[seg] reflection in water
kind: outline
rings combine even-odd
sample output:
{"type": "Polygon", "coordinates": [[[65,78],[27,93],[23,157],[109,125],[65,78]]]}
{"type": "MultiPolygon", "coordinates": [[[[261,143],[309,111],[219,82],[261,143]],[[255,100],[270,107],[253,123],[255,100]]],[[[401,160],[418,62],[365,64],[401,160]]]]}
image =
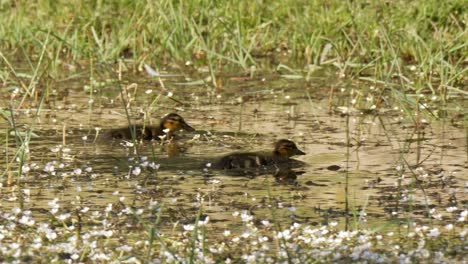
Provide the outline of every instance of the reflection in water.
{"type": "Polygon", "coordinates": [[[245,169],[240,168],[225,170],[221,170],[216,174],[220,174],[232,177],[243,177],[247,179],[253,179],[260,176],[270,176],[274,178],[278,184],[294,185],[297,184],[297,177],[305,173],[307,171],[295,169],[287,166],[277,167],[259,168],[243,168],[245,169]]]}

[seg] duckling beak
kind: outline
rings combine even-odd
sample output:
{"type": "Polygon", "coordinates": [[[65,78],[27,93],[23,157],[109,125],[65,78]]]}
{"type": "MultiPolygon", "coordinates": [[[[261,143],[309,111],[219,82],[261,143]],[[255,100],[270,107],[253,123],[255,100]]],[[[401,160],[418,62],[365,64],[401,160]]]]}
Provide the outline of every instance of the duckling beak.
{"type": "Polygon", "coordinates": [[[295,150],[294,154],[297,155],[306,155],[306,153],[298,149],[295,149],[295,150]]]}
{"type": "Polygon", "coordinates": [[[182,129],[183,129],[190,132],[195,131],[195,129],[189,125],[184,121],[180,124],[182,125],[182,129]]]}

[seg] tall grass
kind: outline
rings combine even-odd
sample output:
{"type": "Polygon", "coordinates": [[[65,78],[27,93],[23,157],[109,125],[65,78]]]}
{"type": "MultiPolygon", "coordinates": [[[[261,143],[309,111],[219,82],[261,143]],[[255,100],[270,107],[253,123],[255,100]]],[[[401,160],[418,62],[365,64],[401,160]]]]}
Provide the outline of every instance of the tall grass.
{"type": "Polygon", "coordinates": [[[466,53],[466,15],[463,11],[463,1],[386,1],[300,1],[296,0],[278,1],[209,1],[205,0],[187,1],[130,1],[126,0],[108,1],[39,1],[3,1],[0,7],[0,30],[1,48],[8,51],[38,54],[47,36],[44,32],[52,32],[56,38],[50,45],[48,55],[57,59],[75,61],[95,56],[100,60],[111,61],[121,57],[130,58],[138,62],[150,61],[183,63],[187,60],[193,60],[201,64],[218,60],[222,63],[233,63],[245,69],[256,62],[257,58],[287,52],[290,57],[303,64],[308,63],[319,64],[322,51],[329,42],[333,47],[327,56],[347,69],[348,74],[361,74],[364,66],[380,74],[387,74],[392,60],[400,60],[402,66],[409,64],[418,66],[425,74],[421,75],[422,79],[440,76],[449,84],[457,80],[456,72],[461,70],[466,53]]]}
{"type": "MultiPolygon", "coordinates": [[[[315,69],[326,67],[334,69],[341,78],[359,80],[377,87],[374,93],[377,110],[383,103],[386,108],[399,107],[417,124],[418,120],[413,113],[419,113],[422,105],[430,101],[429,107],[424,107],[422,112],[431,116],[443,116],[449,100],[468,94],[463,88],[466,83],[467,36],[466,23],[468,16],[462,0],[444,1],[353,1],[301,1],[297,0],[275,1],[210,1],[206,0],[186,1],[130,1],[126,0],[106,1],[39,1],[3,1],[0,5],[0,66],[0,87],[18,86],[32,98],[36,83],[31,81],[29,86],[24,83],[24,72],[17,70],[25,64],[33,65],[41,56],[48,64],[41,76],[54,79],[70,78],[70,67],[88,68],[93,64],[117,67],[118,62],[124,62],[127,68],[136,71],[147,64],[156,68],[171,67],[189,71],[207,69],[210,76],[202,81],[210,88],[223,86],[220,76],[222,72],[235,70],[245,74],[252,73],[252,69],[268,70],[289,69],[308,80],[315,69]],[[425,99],[426,94],[436,100],[425,99]],[[47,46],[44,54],[44,42],[47,46]]],[[[31,80],[37,79],[38,72],[31,70],[29,74],[31,80]]],[[[366,85],[360,85],[361,93],[367,89],[366,85]]]]}

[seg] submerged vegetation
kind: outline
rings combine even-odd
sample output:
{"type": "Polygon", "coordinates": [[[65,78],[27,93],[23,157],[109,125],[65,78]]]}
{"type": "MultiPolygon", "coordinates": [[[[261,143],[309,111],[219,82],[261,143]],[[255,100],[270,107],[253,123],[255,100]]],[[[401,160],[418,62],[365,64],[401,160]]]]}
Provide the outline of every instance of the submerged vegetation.
{"type": "MultiPolygon", "coordinates": [[[[1,162],[0,167],[0,262],[41,262],[89,263],[168,263],[325,263],[452,262],[466,259],[467,184],[468,128],[466,101],[468,81],[467,17],[465,1],[342,1],[338,0],[232,1],[136,1],[124,0],[104,1],[58,0],[16,1],[4,0],[0,4],[0,121],[1,162]],[[242,178],[216,170],[214,159],[233,151],[271,148],[269,143],[285,137],[297,143],[295,154],[305,154],[293,169],[256,172],[242,178]],[[190,125],[175,142],[165,142],[174,132],[153,122],[165,112],[180,112],[190,125]],[[106,130],[135,124],[133,118],[145,124],[139,129],[162,141],[139,141],[135,130],[117,130],[124,141],[98,142],[106,130]]],[[[259,163],[259,155],[249,161],[259,163]]]]}

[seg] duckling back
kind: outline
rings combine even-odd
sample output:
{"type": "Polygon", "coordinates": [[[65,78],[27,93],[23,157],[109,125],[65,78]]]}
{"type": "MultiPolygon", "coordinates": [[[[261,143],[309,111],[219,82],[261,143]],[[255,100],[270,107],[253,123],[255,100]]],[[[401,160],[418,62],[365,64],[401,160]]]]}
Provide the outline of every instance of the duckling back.
{"type": "Polygon", "coordinates": [[[236,153],[228,155],[220,159],[216,167],[223,169],[227,169],[248,168],[255,168],[263,166],[261,165],[266,165],[266,161],[261,155],[253,153],[236,153]]]}
{"type": "Polygon", "coordinates": [[[164,133],[157,127],[153,127],[140,125],[131,125],[131,126],[114,129],[107,131],[103,134],[103,140],[111,140],[115,139],[120,140],[130,140],[133,138],[132,134],[139,140],[149,140],[153,139],[160,140],[159,136],[164,133]]]}

